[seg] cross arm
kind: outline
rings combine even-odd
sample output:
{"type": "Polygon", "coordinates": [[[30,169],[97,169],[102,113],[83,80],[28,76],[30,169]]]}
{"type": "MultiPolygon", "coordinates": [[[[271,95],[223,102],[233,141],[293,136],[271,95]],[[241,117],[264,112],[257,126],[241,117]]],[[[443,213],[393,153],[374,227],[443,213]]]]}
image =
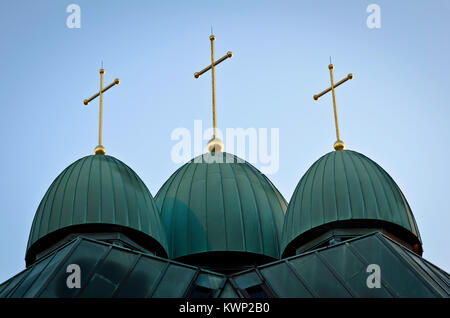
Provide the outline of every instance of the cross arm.
{"type": "MultiPolygon", "coordinates": [[[[346,82],[348,80],[354,79],[353,78],[353,74],[348,74],[347,77],[338,82],[334,85],[334,89],[335,88],[346,82]]],[[[331,91],[332,88],[330,87],[318,94],[313,96],[313,99],[317,101],[319,98],[330,91],[331,91]]]]}
{"type": "MultiPolygon", "coordinates": [[[[115,85],[117,85],[121,82],[120,81],[117,77],[112,83],[105,87],[102,91],[103,93],[105,92],[115,85]]],[[[88,105],[91,101],[100,95],[100,92],[98,92],[88,99],[86,99],[83,101],[84,105],[88,105]]]]}
{"type": "MultiPolygon", "coordinates": [[[[234,54],[230,51],[228,51],[226,55],[214,62],[214,66],[216,66],[228,58],[231,58],[233,55],[234,54]]],[[[211,69],[211,65],[210,65],[198,72],[194,73],[194,77],[197,78],[201,77],[199,76],[206,72],[210,69],[211,69]]]]}

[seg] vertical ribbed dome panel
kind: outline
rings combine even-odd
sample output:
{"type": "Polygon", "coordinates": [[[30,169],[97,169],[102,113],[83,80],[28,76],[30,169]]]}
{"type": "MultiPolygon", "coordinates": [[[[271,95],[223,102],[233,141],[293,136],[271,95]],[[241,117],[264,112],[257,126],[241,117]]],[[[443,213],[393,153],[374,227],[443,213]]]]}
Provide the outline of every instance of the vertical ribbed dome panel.
{"type": "Polygon", "coordinates": [[[115,225],[132,229],[150,236],[158,242],[166,250],[166,240],[163,228],[160,221],[158,210],[153,198],[148,189],[134,171],[122,162],[112,156],[96,156],[92,155],[79,159],[64,170],[54,181],[47,191],[39,206],[35,215],[30,233],[27,250],[40,239],[51,233],[71,226],[91,224],[115,225]]]}
{"type": "Polygon", "coordinates": [[[373,220],[389,222],[400,226],[413,234],[420,242],[420,234],[410,207],[400,189],[388,173],[372,160],[361,154],[353,151],[347,150],[343,151],[333,151],[323,156],[313,164],[301,179],[295,190],[288,207],[283,232],[283,246],[286,247],[290,242],[309,230],[331,222],[351,220],[373,220]]]}
{"type": "Polygon", "coordinates": [[[166,182],[155,197],[168,238],[171,259],[199,253],[227,251],[256,253],[275,258],[280,257],[280,248],[281,232],[287,203],[268,178],[251,165],[238,157],[224,153],[202,155],[194,159],[177,170],[166,182]],[[211,162],[215,157],[217,162],[211,162]]]}

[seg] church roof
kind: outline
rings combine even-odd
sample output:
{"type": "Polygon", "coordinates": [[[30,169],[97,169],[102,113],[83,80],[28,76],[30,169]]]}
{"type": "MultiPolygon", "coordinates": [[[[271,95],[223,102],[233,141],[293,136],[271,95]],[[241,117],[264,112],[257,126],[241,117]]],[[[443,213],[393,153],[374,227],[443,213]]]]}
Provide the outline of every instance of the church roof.
{"type": "Polygon", "coordinates": [[[286,202],[282,196],[269,179],[249,163],[233,155],[225,153],[208,153],[194,159],[177,170],[166,182],[155,197],[168,238],[169,252],[171,258],[208,252],[226,251],[256,253],[273,258],[279,258],[281,234],[286,206],[286,202]]]}
{"type": "Polygon", "coordinates": [[[356,221],[377,221],[396,225],[396,229],[406,231],[408,235],[412,234],[417,242],[421,242],[419,231],[409,205],[400,189],[387,172],[376,163],[367,157],[355,151],[344,150],[330,152],[322,157],[313,164],[303,176],[298,184],[290,201],[286,214],[283,232],[283,248],[297,238],[311,230],[327,224],[351,220],[356,221]]]}
{"type": "Polygon", "coordinates": [[[146,186],[133,170],[121,161],[111,156],[101,155],[91,155],[78,160],[66,168],[53,182],[47,191],[36,212],[31,229],[27,249],[27,263],[33,262],[35,250],[47,240],[55,243],[55,237],[69,233],[82,231],[96,225],[95,232],[109,229],[128,234],[137,235],[144,240],[149,240],[158,245],[165,250],[167,245],[164,231],[159,218],[159,213],[153,198],[146,186]]]}
{"type": "Polygon", "coordinates": [[[132,297],[136,298],[151,297],[241,297],[340,297],[450,297],[450,275],[409,250],[393,241],[380,232],[374,232],[332,246],[301,254],[231,275],[225,275],[121,247],[113,244],[80,236],[67,243],[7,281],[0,285],[0,298],[9,297],[51,297],[132,297]],[[78,264],[81,269],[81,288],[69,289],[66,284],[68,274],[65,270],[69,264],[78,264]],[[370,274],[366,268],[371,264],[377,264],[380,268],[380,288],[367,288],[367,279],[370,274]]]}

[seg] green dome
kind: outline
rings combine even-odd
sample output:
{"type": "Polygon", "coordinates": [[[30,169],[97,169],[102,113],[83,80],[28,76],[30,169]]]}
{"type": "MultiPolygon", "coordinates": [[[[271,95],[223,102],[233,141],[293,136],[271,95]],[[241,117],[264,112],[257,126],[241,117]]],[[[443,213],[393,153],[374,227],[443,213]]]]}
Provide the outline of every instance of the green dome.
{"type": "Polygon", "coordinates": [[[330,152],[315,162],[304,175],[298,184],[290,201],[286,215],[283,231],[283,250],[291,243],[313,229],[317,229],[321,226],[335,222],[350,224],[362,224],[367,227],[371,224],[383,224],[393,226],[396,231],[407,236],[421,245],[420,234],[410,207],[400,189],[388,173],[372,160],[361,154],[353,151],[346,150],[330,152]]]}
{"type": "Polygon", "coordinates": [[[46,245],[55,243],[55,237],[60,237],[69,233],[109,231],[119,232],[142,239],[158,248],[166,249],[166,241],[156,205],[152,196],[142,181],[132,169],[114,157],[99,155],[91,155],[80,159],[69,166],[56,178],[47,191],[38,208],[33,221],[28,242],[26,259],[32,261],[36,252],[42,249],[42,244],[46,245]]]}
{"type": "Polygon", "coordinates": [[[179,168],[166,182],[155,197],[156,202],[160,211],[161,219],[166,231],[169,244],[170,257],[175,258],[208,252],[243,252],[259,254],[272,259],[280,258],[280,251],[281,233],[287,204],[282,196],[268,178],[250,164],[236,156],[221,152],[214,154],[205,154],[196,158],[179,168]]]}

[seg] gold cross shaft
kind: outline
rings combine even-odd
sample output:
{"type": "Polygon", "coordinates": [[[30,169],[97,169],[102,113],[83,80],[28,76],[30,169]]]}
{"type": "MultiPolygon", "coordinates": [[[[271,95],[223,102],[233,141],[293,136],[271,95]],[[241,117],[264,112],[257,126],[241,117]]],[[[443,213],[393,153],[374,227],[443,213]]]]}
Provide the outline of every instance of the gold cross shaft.
{"type": "Polygon", "coordinates": [[[105,92],[115,85],[118,85],[121,81],[117,78],[110,84],[107,87],[103,88],[103,79],[105,71],[102,67],[99,71],[100,75],[100,91],[98,92],[88,99],[85,99],[83,102],[86,106],[93,100],[97,97],[100,96],[99,101],[99,139],[98,144],[94,151],[95,155],[105,155],[106,151],[104,147],[102,145],[102,137],[103,115],[103,93],[105,92]]]}
{"type": "Polygon", "coordinates": [[[231,58],[234,54],[229,50],[226,55],[216,61],[214,55],[214,46],[215,36],[211,34],[210,38],[211,44],[211,64],[206,67],[200,71],[194,73],[194,77],[198,78],[204,73],[211,69],[212,79],[212,100],[213,122],[213,137],[208,143],[208,148],[210,152],[221,152],[223,149],[223,144],[221,140],[216,137],[216,131],[217,127],[216,120],[216,107],[215,72],[215,66],[216,66],[228,58],[231,58]]]}
{"type": "Polygon", "coordinates": [[[333,64],[329,64],[330,78],[331,86],[325,90],[318,94],[313,96],[313,99],[317,101],[320,97],[327,93],[331,90],[332,92],[333,107],[334,111],[334,116],[336,132],[336,136],[337,140],[334,144],[334,148],[336,151],[343,150],[344,150],[345,146],[344,142],[340,139],[338,119],[336,102],[335,93],[335,88],[339,86],[349,80],[353,79],[353,74],[348,74],[347,77],[341,80],[335,84],[334,82],[334,78],[333,71],[334,67],[333,64]]]}

